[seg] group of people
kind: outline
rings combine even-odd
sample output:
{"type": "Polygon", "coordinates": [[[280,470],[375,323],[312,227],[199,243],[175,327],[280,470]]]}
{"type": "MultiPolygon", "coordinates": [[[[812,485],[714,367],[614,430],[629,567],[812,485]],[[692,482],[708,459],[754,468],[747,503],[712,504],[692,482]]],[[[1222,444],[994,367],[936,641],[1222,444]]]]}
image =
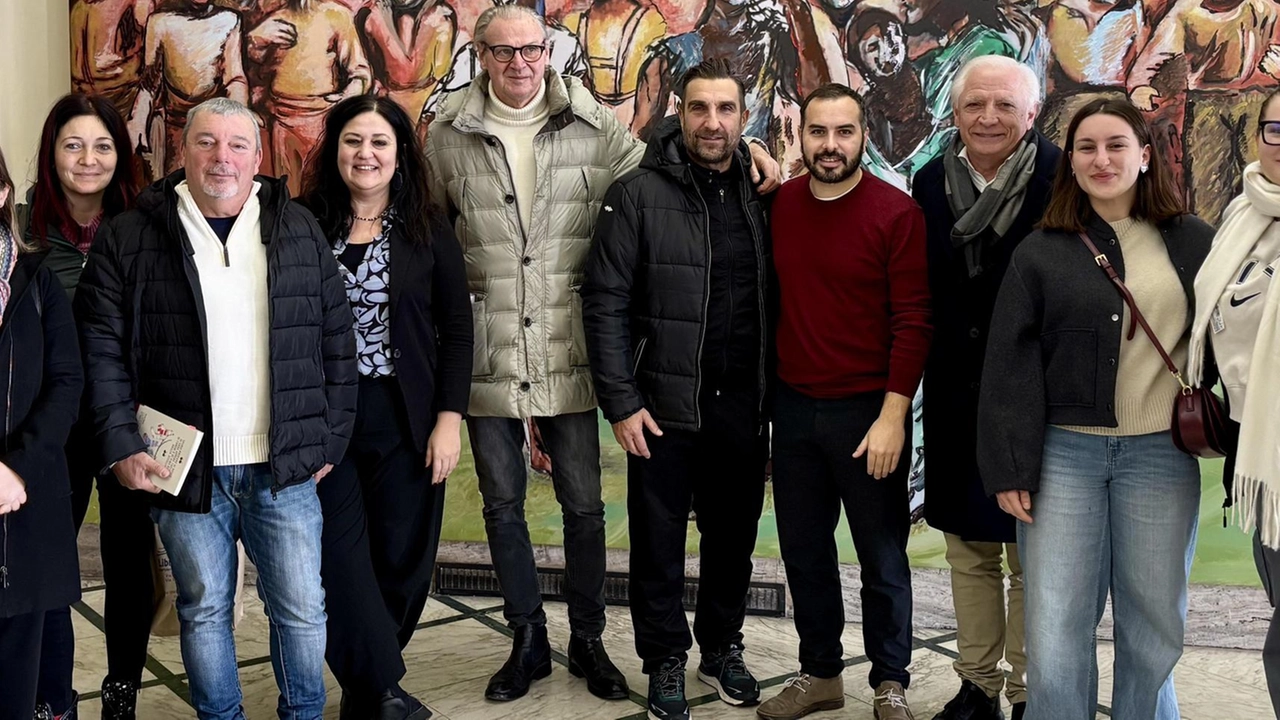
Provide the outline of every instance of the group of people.
{"type": "MultiPolygon", "coordinates": [[[[482,13],[473,32],[484,72],[442,101],[424,144],[397,103],[361,93],[335,104],[307,161],[297,202],[281,180],[257,174],[264,154],[255,114],[237,99],[213,98],[191,108],[181,129],[182,169],[139,190],[126,123],[106,99],[76,93],[58,101],[44,126],[34,189],[23,206],[0,159],[0,357],[8,355],[0,469],[0,719],[76,717],[70,604],[79,598],[76,534],[96,479],[100,500],[109,670],[102,687],[102,718],[134,719],[152,609],[151,557],[157,532],[171,560],[190,699],[200,719],[244,718],[232,627],[239,541],[258,571],[282,718],[321,718],[326,662],[342,688],[341,719],[423,719],[431,712],[398,684],[432,579],[448,477],[458,463],[465,419],[513,648],[484,691],[489,702],[514,701],[552,672],[552,652],[524,510],[526,422],[535,420],[564,517],[568,668],[597,697],[623,700],[631,689],[603,646],[605,544],[597,417],[602,412],[627,455],[630,611],[652,719],[689,719],[685,669],[696,640],[699,681],[766,720],[787,720],[844,706],[844,604],[834,536],[843,505],[861,564],[864,643],[877,720],[909,720],[912,595],[907,555],[911,396],[925,382],[929,523],[945,532],[956,607],[959,691],[936,720],[1002,720],[1001,691],[1019,720],[1091,719],[1097,703],[1096,629],[1108,596],[1115,610],[1114,715],[1125,718],[1177,719],[1172,671],[1181,653],[1200,492],[1199,465],[1172,442],[1170,413],[1179,387],[1142,322],[1191,385],[1223,384],[1239,440],[1224,474],[1274,600],[1280,590],[1280,457],[1268,428],[1280,421],[1278,294],[1267,292],[1280,249],[1280,94],[1265,102],[1256,128],[1259,156],[1218,232],[1185,211],[1142,115],[1124,99],[1098,98],[1073,114],[1062,150],[1032,127],[1043,95],[1035,72],[1009,57],[969,60],[950,89],[957,131],[949,147],[918,174],[913,199],[862,168],[868,111],[862,96],[841,83],[816,87],[801,105],[805,173],[779,186],[779,164],[751,137],[743,82],[723,59],[702,61],[678,80],[679,109],[642,144],[576,80],[548,69],[547,27],[537,12],[507,4],[482,13]],[[799,672],[768,700],[746,662],[743,622],[770,462],[779,536],[799,638],[799,672]],[[148,452],[135,412],[141,404],[203,431],[203,441],[176,495],[152,483],[168,473],[148,452]],[[689,510],[701,535],[699,588],[692,632],[683,608],[689,510]],[[1102,266],[1114,268],[1128,290],[1122,297],[1102,266]]],[[[1274,700],[1280,708],[1280,622],[1263,653],[1274,700]]]]}

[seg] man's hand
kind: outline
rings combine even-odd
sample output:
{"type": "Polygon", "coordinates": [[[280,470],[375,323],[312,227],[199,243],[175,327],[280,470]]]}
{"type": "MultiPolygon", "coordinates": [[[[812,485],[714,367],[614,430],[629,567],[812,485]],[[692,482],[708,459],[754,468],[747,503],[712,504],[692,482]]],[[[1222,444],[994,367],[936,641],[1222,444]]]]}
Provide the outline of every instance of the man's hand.
{"type": "Polygon", "coordinates": [[[1032,506],[1030,492],[1023,490],[1010,490],[997,493],[996,498],[1001,509],[1021,521],[1030,524],[1034,522],[1029,512],[1032,506]]]}
{"type": "Polygon", "coordinates": [[[27,500],[24,481],[7,465],[0,463],[0,515],[14,512],[20,508],[27,500]]]}
{"type": "Polygon", "coordinates": [[[878,480],[885,478],[896,469],[905,441],[905,428],[906,416],[911,406],[911,399],[898,393],[888,392],[885,397],[881,412],[853,454],[853,458],[867,457],[868,473],[878,480]]]}
{"type": "Polygon", "coordinates": [[[262,23],[250,31],[248,38],[252,47],[259,50],[264,50],[271,45],[279,46],[283,49],[293,48],[297,43],[298,39],[297,25],[282,19],[275,18],[262,23]]]}
{"type": "Polygon", "coordinates": [[[1271,44],[1259,64],[1259,69],[1274,78],[1280,78],[1280,45],[1275,44],[1271,44]]]}
{"type": "Polygon", "coordinates": [[[1151,86],[1145,85],[1136,88],[1130,92],[1130,99],[1132,103],[1139,111],[1150,112],[1156,108],[1157,102],[1157,98],[1161,97],[1159,91],[1151,86]]]}
{"type": "Polygon", "coordinates": [[[323,480],[332,470],[334,466],[331,464],[327,463],[319,470],[313,474],[313,479],[317,484],[323,480]]]}
{"type": "Polygon", "coordinates": [[[655,436],[662,436],[662,432],[647,410],[642,408],[632,415],[623,420],[613,424],[613,430],[616,441],[628,453],[648,459],[650,454],[644,435],[645,428],[655,436]]]}
{"type": "Polygon", "coordinates": [[[159,493],[160,489],[149,480],[149,473],[167,479],[170,473],[166,468],[145,452],[139,452],[116,463],[112,469],[121,485],[130,490],[139,490],[154,494],[159,493]]]}
{"type": "Polygon", "coordinates": [[[765,194],[772,193],[781,186],[781,169],[779,164],[760,143],[748,142],[748,147],[752,158],[751,179],[756,185],[758,192],[765,194]]]}
{"type": "Polygon", "coordinates": [[[462,417],[460,413],[447,411],[439,413],[436,425],[428,440],[425,462],[425,466],[432,469],[432,477],[431,481],[433,485],[443,482],[456,467],[461,453],[460,427],[462,417]]]}

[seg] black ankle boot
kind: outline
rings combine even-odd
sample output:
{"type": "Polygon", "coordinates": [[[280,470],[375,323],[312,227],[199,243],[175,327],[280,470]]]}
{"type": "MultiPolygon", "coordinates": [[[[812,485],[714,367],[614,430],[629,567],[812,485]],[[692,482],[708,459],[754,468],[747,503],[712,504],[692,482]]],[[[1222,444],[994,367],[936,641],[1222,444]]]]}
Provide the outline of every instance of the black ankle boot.
{"type": "Polygon", "coordinates": [[[969,680],[964,680],[960,690],[956,696],[946,704],[942,711],[934,716],[934,720],[1005,720],[998,696],[994,698],[988,697],[982,689],[969,680]]]}
{"type": "Polygon", "coordinates": [[[101,689],[101,720],[136,720],[136,709],[138,686],[133,682],[112,680],[108,678],[103,681],[101,689]]]}
{"type": "Polygon", "coordinates": [[[600,638],[584,639],[577,636],[571,636],[568,647],[568,668],[570,673],[576,677],[586,679],[589,691],[597,697],[608,700],[619,700],[628,698],[629,694],[625,677],[611,661],[600,638]]]}
{"type": "Polygon", "coordinates": [[[432,717],[432,713],[421,701],[405,692],[397,686],[382,693],[378,703],[377,720],[426,720],[432,717]]]}
{"type": "Polygon", "coordinates": [[[526,694],[532,681],[550,676],[552,670],[550,650],[545,625],[531,626],[527,625],[516,628],[511,654],[505,664],[490,680],[485,692],[485,698],[495,701],[507,701],[516,699],[526,694]]]}

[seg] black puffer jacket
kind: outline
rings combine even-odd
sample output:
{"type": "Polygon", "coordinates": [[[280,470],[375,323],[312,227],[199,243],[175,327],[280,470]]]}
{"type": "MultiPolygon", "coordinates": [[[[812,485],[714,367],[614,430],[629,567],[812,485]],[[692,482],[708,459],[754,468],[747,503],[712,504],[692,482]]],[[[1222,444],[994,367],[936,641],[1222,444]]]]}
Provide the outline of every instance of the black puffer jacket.
{"type": "MultiPolygon", "coordinates": [[[[136,403],[146,404],[202,430],[209,439],[214,435],[207,359],[209,351],[236,352],[235,348],[209,348],[200,280],[190,244],[180,220],[174,187],[185,178],[181,170],[144,190],[135,209],[109,220],[94,243],[74,303],[80,322],[93,417],[104,460],[108,465],[143,450],[135,415],[136,403]]],[[[312,214],[290,199],[284,182],[259,176],[262,240],[267,245],[271,388],[270,463],[277,488],[306,481],[326,463],[337,464],[344,455],[353,428],[357,377],[351,313],[335,259],[312,214]]],[[[209,440],[200,447],[180,496],[155,495],[156,507],[187,512],[208,512],[211,500],[213,457],[209,440]]]]}
{"type": "MultiPolygon", "coordinates": [[[[641,166],[617,180],[606,193],[596,227],[581,293],[589,358],[599,404],[607,420],[617,423],[644,407],[662,427],[697,431],[701,424],[698,396],[702,383],[702,361],[710,287],[711,244],[707,205],[681,147],[681,127],[669,119],[651,139],[641,166]]],[[[755,244],[761,344],[758,367],[760,407],[763,412],[768,366],[768,282],[771,248],[765,205],[744,170],[741,175],[745,211],[755,244]]],[[[744,168],[752,167],[746,145],[740,142],[736,161],[744,168]]]]}
{"type": "Polygon", "coordinates": [[[28,501],[16,511],[0,516],[0,619],[66,606],[80,598],[78,557],[64,445],[79,410],[83,378],[74,322],[68,301],[54,271],[43,265],[48,253],[21,254],[10,279],[11,297],[5,308],[0,337],[0,460],[24,480],[28,501]]]}

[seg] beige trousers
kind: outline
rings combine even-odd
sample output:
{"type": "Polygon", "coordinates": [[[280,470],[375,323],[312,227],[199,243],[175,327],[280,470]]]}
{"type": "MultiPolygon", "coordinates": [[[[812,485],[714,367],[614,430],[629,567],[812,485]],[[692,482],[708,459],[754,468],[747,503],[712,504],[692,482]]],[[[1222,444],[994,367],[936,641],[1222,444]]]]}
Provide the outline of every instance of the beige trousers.
{"type": "Polygon", "coordinates": [[[1026,698],[1026,660],[1024,638],[1023,577],[1016,545],[986,542],[967,542],[952,534],[946,534],[947,560],[951,568],[953,599],[957,622],[957,642],[959,657],[953,666],[959,676],[976,684],[990,697],[997,697],[1003,689],[1011,703],[1025,702],[1026,698]],[[1007,613],[1005,599],[1005,576],[1001,559],[1006,557],[1010,568],[1007,613]],[[1014,670],[1007,680],[999,662],[1006,659],[1014,670]]]}

